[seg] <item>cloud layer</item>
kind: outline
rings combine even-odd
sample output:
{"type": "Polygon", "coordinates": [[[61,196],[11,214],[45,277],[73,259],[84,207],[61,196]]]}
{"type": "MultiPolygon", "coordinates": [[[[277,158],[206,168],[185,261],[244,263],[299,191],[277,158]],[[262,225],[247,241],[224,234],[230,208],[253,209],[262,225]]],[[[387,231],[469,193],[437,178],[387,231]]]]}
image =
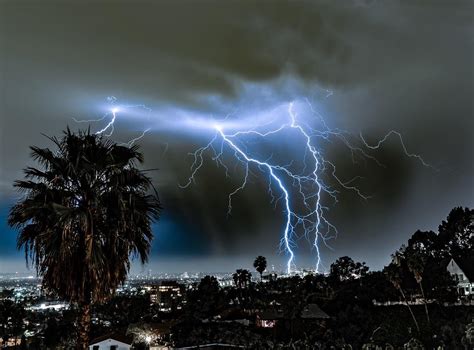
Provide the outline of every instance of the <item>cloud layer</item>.
{"type": "MultiPolygon", "coordinates": [[[[378,156],[387,168],[356,166],[356,172],[366,176],[365,189],[375,197],[366,204],[344,193],[333,217],[341,232],[335,253],[327,252],[328,257],[350,253],[377,265],[416,228],[433,228],[454,205],[472,205],[473,93],[472,1],[398,1],[228,2],[219,6],[215,1],[143,2],[91,2],[85,5],[70,1],[56,2],[31,2],[3,1],[0,6],[0,193],[4,203],[12,195],[11,184],[28,162],[28,144],[46,145],[40,133],[57,134],[68,125],[75,126],[72,117],[95,118],[104,112],[106,96],[113,95],[121,101],[146,104],[159,113],[173,108],[213,115],[258,113],[295,98],[311,98],[332,126],[348,129],[356,134],[362,130],[372,141],[392,128],[403,132],[408,146],[442,169],[435,174],[404,158],[397,142],[389,143],[378,156]]],[[[189,162],[185,155],[206,140],[154,131],[143,142],[147,166],[160,168],[156,180],[170,216],[184,221],[187,234],[199,237],[208,246],[198,250],[207,255],[276,253],[281,218],[262,193],[266,187],[264,179],[254,178],[250,188],[237,199],[234,215],[228,220],[225,215],[226,193],[234,185],[210,162],[195,186],[183,191],[177,187],[189,173],[189,162]]],[[[343,175],[352,176],[351,160],[336,146],[328,152],[338,163],[343,175]]],[[[118,126],[115,136],[118,140],[126,140],[141,130],[128,121],[118,126]]]]}

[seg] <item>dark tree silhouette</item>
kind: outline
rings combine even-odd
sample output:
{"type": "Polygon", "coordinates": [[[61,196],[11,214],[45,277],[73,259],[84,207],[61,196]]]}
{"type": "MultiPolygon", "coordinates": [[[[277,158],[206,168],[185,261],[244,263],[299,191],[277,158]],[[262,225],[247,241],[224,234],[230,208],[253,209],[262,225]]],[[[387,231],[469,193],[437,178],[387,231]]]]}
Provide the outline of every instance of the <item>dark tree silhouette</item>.
{"type": "Polygon", "coordinates": [[[16,186],[25,196],[12,207],[9,216],[9,224],[20,231],[17,241],[18,247],[24,249],[27,262],[32,264],[42,278],[43,286],[78,306],[79,310],[77,349],[88,348],[91,315],[90,310],[91,303],[108,299],[119,285],[124,282],[130,267],[130,257],[138,257],[143,264],[147,261],[152,238],[151,222],[159,218],[160,204],[156,194],[146,194],[152,187],[150,179],[135,166],[144,160],[137,146],[129,147],[121,146],[89,131],[72,132],[68,129],[62,138],[50,137],[57,149],[31,147],[32,158],[40,164],[39,168],[28,167],[24,170],[26,179],[14,182],[16,186]]]}
{"type": "Polygon", "coordinates": [[[24,330],[23,319],[25,315],[25,310],[22,305],[16,303],[10,300],[0,300],[0,334],[3,338],[4,342],[11,337],[16,339],[21,336],[22,331],[24,330]]]}
{"type": "Polygon", "coordinates": [[[437,247],[443,257],[456,258],[463,258],[471,256],[474,249],[474,210],[467,208],[457,207],[452,209],[445,222],[444,219],[439,227],[439,232],[437,242],[437,247]]]}
{"type": "Polygon", "coordinates": [[[258,256],[255,260],[253,264],[253,266],[260,275],[261,280],[262,282],[263,272],[266,270],[267,264],[266,258],[262,256],[258,256]]]}
{"type": "Polygon", "coordinates": [[[331,279],[339,282],[357,279],[365,275],[369,269],[364,262],[356,262],[351,258],[347,256],[343,256],[336,260],[330,267],[330,277],[331,279]]]}
{"type": "Polygon", "coordinates": [[[198,287],[198,291],[203,295],[208,295],[206,296],[217,294],[219,291],[219,284],[217,278],[213,276],[206,275],[205,277],[200,280],[198,287]]]}
{"type": "Polygon", "coordinates": [[[244,269],[237,269],[235,273],[233,275],[233,279],[236,286],[240,289],[247,288],[250,284],[251,278],[251,274],[248,270],[244,269]]]}
{"type": "Polygon", "coordinates": [[[56,317],[53,316],[48,318],[46,321],[46,325],[43,335],[44,333],[44,344],[47,348],[51,348],[51,349],[59,347],[61,338],[61,335],[59,331],[58,321],[57,321],[56,317]]]}
{"type": "Polygon", "coordinates": [[[417,230],[409,240],[407,246],[402,246],[398,252],[398,256],[402,259],[405,259],[407,263],[408,269],[412,272],[421,292],[424,301],[425,313],[429,324],[430,320],[427,302],[422,282],[425,269],[428,263],[432,258],[434,252],[433,248],[437,238],[435,233],[431,231],[425,232],[417,230]]]}
{"type": "Polygon", "coordinates": [[[228,306],[223,300],[223,296],[220,292],[220,287],[217,278],[213,276],[206,275],[199,283],[196,290],[194,290],[188,294],[187,312],[188,311],[187,318],[193,318],[197,317],[204,318],[215,315],[221,308],[221,302],[224,306],[228,306]]]}
{"type": "Polygon", "coordinates": [[[402,285],[403,278],[402,274],[402,270],[400,267],[400,261],[395,254],[393,262],[384,268],[384,272],[389,280],[392,284],[400,293],[405,303],[408,308],[417,329],[418,333],[421,332],[416,318],[403,290],[402,285]]]}
{"type": "Polygon", "coordinates": [[[409,270],[413,275],[419,287],[424,302],[425,312],[427,319],[428,323],[430,323],[428,308],[424,291],[422,285],[422,279],[423,273],[426,263],[426,257],[413,251],[405,248],[407,247],[402,247],[403,250],[401,250],[397,253],[400,259],[405,259],[407,266],[409,270]]]}

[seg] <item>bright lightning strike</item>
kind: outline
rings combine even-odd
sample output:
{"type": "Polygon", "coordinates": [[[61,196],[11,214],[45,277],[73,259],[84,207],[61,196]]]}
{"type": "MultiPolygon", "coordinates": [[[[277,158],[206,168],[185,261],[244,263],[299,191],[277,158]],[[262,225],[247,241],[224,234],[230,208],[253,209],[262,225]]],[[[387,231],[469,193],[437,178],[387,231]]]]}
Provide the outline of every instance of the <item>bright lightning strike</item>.
{"type": "Polygon", "coordinates": [[[395,135],[399,140],[399,142],[406,156],[408,157],[417,159],[423,166],[433,168],[431,169],[438,170],[436,168],[426,162],[420,155],[412,153],[409,152],[406,146],[402,136],[398,131],[392,130],[391,130],[381,139],[374,145],[369,145],[366,141],[362,134],[363,133],[360,133],[360,137],[365,146],[370,149],[375,150],[380,148],[383,143],[387,141],[387,140],[391,135],[395,135]]]}
{"type": "Polygon", "coordinates": [[[113,108],[111,112],[112,114],[112,118],[108,124],[102,129],[96,132],[96,134],[99,134],[104,133],[108,130],[110,130],[109,134],[106,134],[106,136],[110,137],[113,133],[114,129],[114,125],[116,118],[118,110],[119,112],[118,108],[113,108]]]}
{"type": "MultiPolygon", "coordinates": [[[[228,196],[228,214],[232,212],[232,200],[234,196],[245,188],[248,182],[251,164],[255,166],[268,176],[269,192],[273,199],[272,183],[276,183],[284,203],[285,221],[281,245],[288,254],[287,267],[287,274],[295,270],[295,252],[296,242],[302,235],[310,240],[316,256],[315,270],[319,271],[321,260],[319,244],[321,242],[330,248],[327,243],[329,239],[336,237],[338,233],[336,227],[327,220],[325,214],[328,208],[323,203],[325,197],[329,196],[337,202],[338,191],[325,184],[323,177],[330,178],[342,189],[353,191],[364,200],[370,198],[363,193],[353,184],[359,177],[344,181],[337,176],[334,163],[324,158],[322,153],[318,148],[317,138],[327,141],[331,138],[336,138],[344,144],[350,151],[354,160],[356,155],[373,160],[381,165],[374,157],[370,155],[362,148],[352,144],[349,139],[347,132],[329,128],[322,117],[315,110],[308,100],[306,102],[321,124],[321,128],[317,131],[298,119],[294,101],[288,104],[286,121],[280,122],[279,126],[261,131],[258,126],[246,128],[241,125],[239,131],[231,133],[226,132],[225,124],[211,124],[216,131],[212,139],[204,146],[199,148],[191,154],[195,160],[191,166],[191,174],[187,182],[183,187],[188,187],[195,181],[195,177],[204,164],[204,154],[209,151],[213,154],[212,159],[225,169],[227,177],[230,172],[222,159],[227,147],[233,154],[244,170],[243,181],[228,196]],[[303,145],[304,154],[302,158],[303,168],[295,172],[293,163],[284,165],[252,155],[245,143],[245,139],[249,137],[257,137],[263,140],[276,136],[284,137],[283,133],[294,131],[303,145]]],[[[421,161],[423,165],[429,166],[421,157],[408,152],[399,133],[393,132],[399,135],[402,146],[407,156],[415,157],[421,161]]],[[[377,149],[387,139],[388,135],[375,146],[370,146],[362,139],[364,146],[369,149],[377,149]]]]}
{"type": "MultiPolygon", "coordinates": [[[[95,134],[103,134],[108,137],[112,136],[115,130],[115,123],[120,112],[124,112],[136,109],[140,110],[144,110],[146,112],[148,121],[150,120],[150,114],[152,110],[143,104],[133,105],[114,106],[116,102],[117,100],[114,96],[110,96],[106,99],[115,107],[113,107],[100,118],[96,119],[86,120],[82,120],[74,118],[72,119],[78,123],[82,123],[101,122],[105,120],[110,117],[110,119],[103,128],[95,132],[95,134]]],[[[140,135],[126,142],[121,143],[122,145],[126,145],[130,147],[145,136],[152,128],[149,127],[142,131],[140,135]]]]}
{"type": "MultiPolygon", "coordinates": [[[[318,122],[319,128],[315,129],[298,117],[296,105],[301,108],[301,101],[294,101],[288,104],[284,120],[274,118],[260,122],[229,121],[227,117],[217,122],[209,118],[189,118],[179,121],[173,121],[175,127],[186,128],[191,131],[202,130],[213,130],[213,135],[209,142],[191,153],[194,160],[190,168],[191,172],[187,182],[180,187],[185,188],[193,184],[198,173],[204,164],[206,154],[211,153],[211,159],[224,169],[226,176],[230,178],[230,171],[224,160],[224,154],[230,152],[243,170],[242,182],[228,195],[228,216],[232,211],[232,202],[234,197],[247,186],[252,168],[259,170],[268,177],[268,192],[276,206],[279,201],[283,201],[284,227],[280,246],[288,255],[286,268],[288,274],[296,269],[296,257],[295,250],[299,239],[303,237],[310,241],[316,255],[315,270],[319,271],[321,262],[320,243],[325,244],[329,249],[328,240],[336,237],[338,232],[335,226],[329,222],[326,216],[328,208],[325,202],[328,197],[337,203],[338,190],[327,185],[326,181],[332,182],[341,189],[352,191],[365,201],[370,197],[361,192],[354,183],[361,177],[357,177],[344,181],[338,176],[335,164],[324,157],[319,141],[328,142],[332,139],[336,139],[349,149],[354,162],[359,158],[372,160],[382,166],[377,159],[365,151],[378,150],[391,135],[396,135],[406,156],[417,159],[424,166],[431,167],[421,156],[409,152],[400,133],[392,130],[374,145],[369,145],[361,134],[360,138],[361,146],[356,145],[347,132],[339,129],[331,129],[307,98],[305,102],[315,119],[311,123],[318,122]],[[250,146],[255,139],[264,144],[270,144],[275,141],[275,137],[283,139],[289,134],[295,135],[301,156],[285,164],[272,156],[264,158],[250,146]],[[274,195],[275,188],[280,194],[279,198],[274,195]]],[[[100,119],[85,121],[75,120],[79,122],[101,122],[109,118],[108,123],[95,133],[109,136],[113,134],[118,115],[134,108],[139,108],[151,112],[144,104],[114,107],[100,119]]],[[[130,146],[145,136],[151,128],[146,128],[142,133],[124,144],[130,146]]],[[[111,104],[115,103],[116,99],[111,97],[111,104]]],[[[328,97],[333,93],[328,90],[328,97]]]]}

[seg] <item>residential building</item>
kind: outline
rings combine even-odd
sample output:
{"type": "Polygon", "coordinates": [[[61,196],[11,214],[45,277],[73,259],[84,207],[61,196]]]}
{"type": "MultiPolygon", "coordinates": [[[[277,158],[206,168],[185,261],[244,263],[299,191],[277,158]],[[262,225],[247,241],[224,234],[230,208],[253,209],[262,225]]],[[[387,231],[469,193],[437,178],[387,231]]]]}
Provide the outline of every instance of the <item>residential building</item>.
{"type": "Polygon", "coordinates": [[[469,259],[465,259],[451,258],[447,266],[448,272],[453,276],[457,283],[457,288],[460,296],[465,296],[474,295],[474,261],[469,261],[469,259]]]}
{"type": "Polygon", "coordinates": [[[302,310],[301,315],[301,319],[318,320],[329,319],[330,317],[322,310],[320,308],[317,304],[309,304],[302,310]]]}
{"type": "Polygon", "coordinates": [[[89,350],[130,350],[133,342],[133,338],[124,335],[119,333],[112,333],[96,338],[91,341],[89,346],[89,350]]]}

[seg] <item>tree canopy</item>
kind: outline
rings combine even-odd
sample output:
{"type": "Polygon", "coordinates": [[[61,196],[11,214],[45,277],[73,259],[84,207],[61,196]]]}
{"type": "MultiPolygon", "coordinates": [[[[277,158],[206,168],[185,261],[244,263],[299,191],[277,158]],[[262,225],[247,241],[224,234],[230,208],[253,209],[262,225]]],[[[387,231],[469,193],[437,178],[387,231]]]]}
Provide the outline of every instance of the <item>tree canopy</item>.
{"type": "Polygon", "coordinates": [[[15,181],[15,186],[24,196],[10,209],[9,224],[19,230],[17,244],[19,249],[24,249],[27,261],[35,267],[45,288],[70,301],[79,303],[85,311],[91,302],[106,300],[125,279],[130,267],[130,257],[138,257],[143,264],[147,261],[153,236],[151,226],[152,222],[158,219],[161,207],[156,192],[148,193],[153,188],[150,178],[136,166],[144,161],[138,146],[127,147],[119,145],[100,135],[92,134],[88,131],[72,132],[68,129],[61,138],[51,137],[56,149],[31,147],[33,159],[39,163],[39,168],[27,167],[24,171],[26,179],[15,181]]]}

